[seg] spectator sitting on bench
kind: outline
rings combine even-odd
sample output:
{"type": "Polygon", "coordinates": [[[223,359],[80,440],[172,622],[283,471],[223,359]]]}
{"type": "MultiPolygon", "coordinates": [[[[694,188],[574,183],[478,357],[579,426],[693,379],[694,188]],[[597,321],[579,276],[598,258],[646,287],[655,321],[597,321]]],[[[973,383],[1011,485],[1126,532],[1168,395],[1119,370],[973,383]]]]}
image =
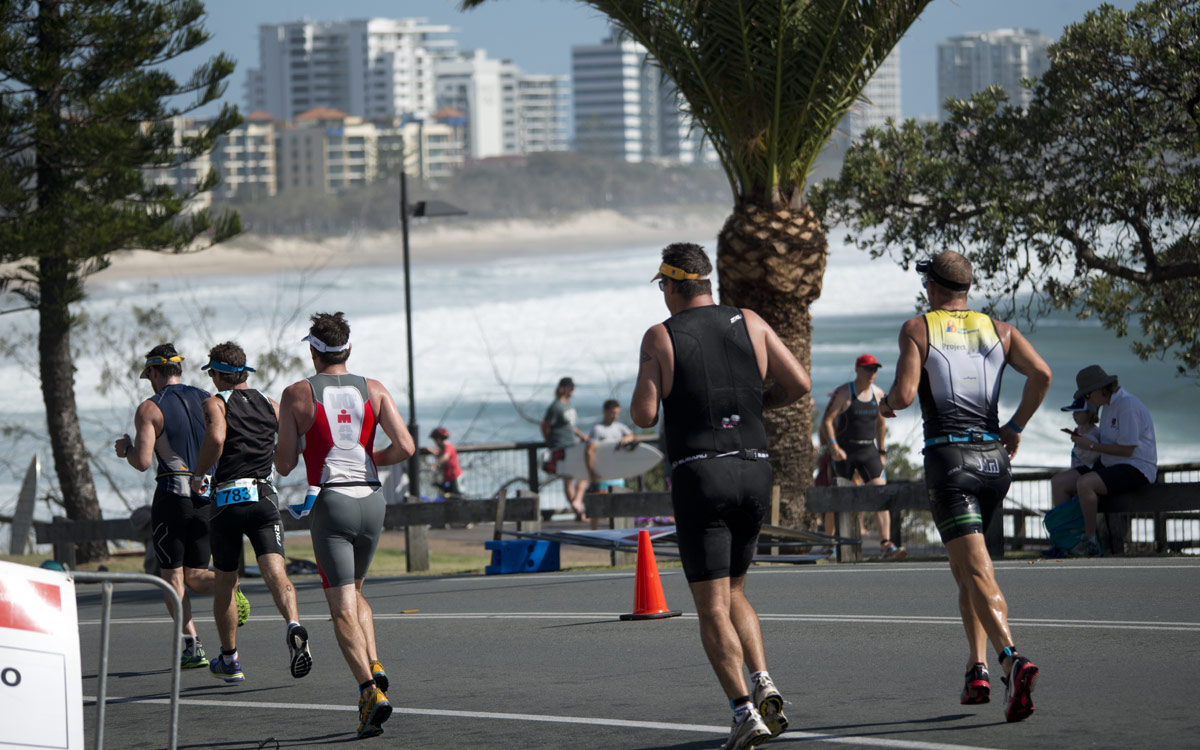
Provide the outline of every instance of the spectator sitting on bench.
{"type": "Polygon", "coordinates": [[[1108,374],[1098,365],[1090,365],[1077,373],[1075,397],[1100,410],[1099,437],[1073,433],[1070,438],[1077,448],[1098,453],[1098,457],[1092,466],[1082,466],[1059,473],[1052,478],[1052,496],[1055,507],[1067,502],[1077,495],[1084,520],[1084,537],[1067,553],[1076,556],[1095,556],[1101,554],[1096,535],[1098,498],[1130,491],[1155,481],[1157,473],[1156,442],[1152,420],[1148,410],[1140,400],[1120,387],[1117,376],[1108,374]]]}

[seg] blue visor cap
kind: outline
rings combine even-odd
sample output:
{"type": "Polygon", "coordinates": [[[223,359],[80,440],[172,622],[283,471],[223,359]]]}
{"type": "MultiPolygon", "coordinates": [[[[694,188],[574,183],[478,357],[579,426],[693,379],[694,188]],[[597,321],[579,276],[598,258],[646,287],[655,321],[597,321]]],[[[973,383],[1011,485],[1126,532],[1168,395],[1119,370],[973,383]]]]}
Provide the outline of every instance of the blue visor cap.
{"type": "Polygon", "coordinates": [[[1096,408],[1087,402],[1085,397],[1080,397],[1076,398],[1068,405],[1061,407],[1061,411],[1067,412],[1096,411],[1096,408]]]}
{"type": "Polygon", "coordinates": [[[243,372],[257,372],[254,368],[247,366],[235,366],[221,362],[211,361],[201,367],[201,371],[214,370],[222,373],[233,374],[243,372]]]}

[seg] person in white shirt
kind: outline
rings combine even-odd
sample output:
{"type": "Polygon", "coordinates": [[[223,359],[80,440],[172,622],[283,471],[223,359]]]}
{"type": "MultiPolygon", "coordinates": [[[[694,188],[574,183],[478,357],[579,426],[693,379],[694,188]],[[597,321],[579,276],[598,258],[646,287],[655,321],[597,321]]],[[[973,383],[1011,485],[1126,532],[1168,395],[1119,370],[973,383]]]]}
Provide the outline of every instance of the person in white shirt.
{"type": "Polygon", "coordinates": [[[592,428],[588,436],[588,445],[586,449],[585,458],[589,473],[589,491],[603,491],[615,486],[624,486],[624,479],[603,479],[595,472],[595,458],[597,450],[609,449],[614,451],[618,446],[634,441],[634,436],[630,428],[617,420],[621,410],[619,402],[613,398],[603,403],[603,420],[592,428]],[[608,442],[607,446],[597,445],[608,442]]]}
{"type": "Polygon", "coordinates": [[[1084,537],[1068,554],[1079,556],[1095,556],[1101,554],[1096,535],[1096,521],[1099,496],[1118,494],[1133,490],[1155,481],[1157,474],[1157,455],[1154,428],[1149,411],[1137,397],[1120,387],[1117,376],[1108,374],[1098,365],[1090,365],[1077,373],[1075,398],[1083,398],[1088,405],[1101,409],[1098,439],[1086,434],[1072,434],[1071,439],[1077,448],[1097,452],[1099,456],[1095,464],[1072,469],[1055,477],[1052,483],[1054,505],[1059,506],[1077,495],[1084,520],[1084,537]]]}

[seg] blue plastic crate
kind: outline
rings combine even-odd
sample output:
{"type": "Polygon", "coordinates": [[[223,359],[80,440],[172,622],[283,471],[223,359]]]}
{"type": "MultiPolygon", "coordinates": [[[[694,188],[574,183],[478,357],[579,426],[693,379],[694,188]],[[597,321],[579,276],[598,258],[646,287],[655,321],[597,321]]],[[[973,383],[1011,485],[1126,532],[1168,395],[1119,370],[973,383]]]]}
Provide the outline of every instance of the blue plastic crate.
{"type": "Polygon", "coordinates": [[[560,569],[560,546],[558,542],[523,539],[519,540],[501,540],[485,541],[485,549],[492,550],[492,564],[485,568],[486,575],[556,571],[560,569]]]}

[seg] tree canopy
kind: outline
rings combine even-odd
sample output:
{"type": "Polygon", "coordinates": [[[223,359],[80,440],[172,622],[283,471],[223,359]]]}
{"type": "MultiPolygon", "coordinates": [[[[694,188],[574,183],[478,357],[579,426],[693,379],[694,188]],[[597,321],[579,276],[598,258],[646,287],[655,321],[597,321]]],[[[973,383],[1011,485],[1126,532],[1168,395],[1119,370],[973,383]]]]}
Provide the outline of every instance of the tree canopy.
{"type": "Polygon", "coordinates": [[[1140,330],[1130,346],[1141,357],[1174,355],[1181,373],[1200,369],[1200,5],[1194,0],[1152,0],[1126,12],[1105,5],[1070,27],[1050,50],[1051,66],[1041,80],[1027,81],[1033,99],[1027,109],[1012,106],[998,86],[949,104],[950,118],[939,124],[908,121],[868,133],[847,152],[841,176],[815,187],[810,200],[824,221],[849,227],[848,241],[876,257],[890,253],[903,266],[940,249],[956,249],[969,257],[975,266],[975,288],[984,294],[990,311],[1033,319],[1053,308],[1072,308],[1082,317],[1094,315],[1121,337],[1140,330]]]}
{"type": "MultiPolygon", "coordinates": [[[[188,80],[178,81],[161,66],[201,46],[209,37],[203,26],[204,7],[199,0],[124,0],[120,2],[45,0],[13,0],[0,4],[0,264],[0,288],[13,289],[37,308],[39,373],[49,435],[64,506],[70,519],[99,518],[101,513],[77,416],[70,335],[73,320],[70,305],[83,298],[85,276],[107,266],[110,253],[127,248],[180,251],[223,240],[239,231],[237,215],[192,211],[192,201],[218,182],[211,169],[180,190],[146,180],[143,169],[179,168],[212,149],[216,138],[241,122],[235,108],[226,106],[194,135],[175,134],[173,119],[221,98],[234,64],[222,54],[197,67],[188,80]]],[[[106,555],[105,545],[93,543],[79,548],[82,561],[106,555]]]]}

